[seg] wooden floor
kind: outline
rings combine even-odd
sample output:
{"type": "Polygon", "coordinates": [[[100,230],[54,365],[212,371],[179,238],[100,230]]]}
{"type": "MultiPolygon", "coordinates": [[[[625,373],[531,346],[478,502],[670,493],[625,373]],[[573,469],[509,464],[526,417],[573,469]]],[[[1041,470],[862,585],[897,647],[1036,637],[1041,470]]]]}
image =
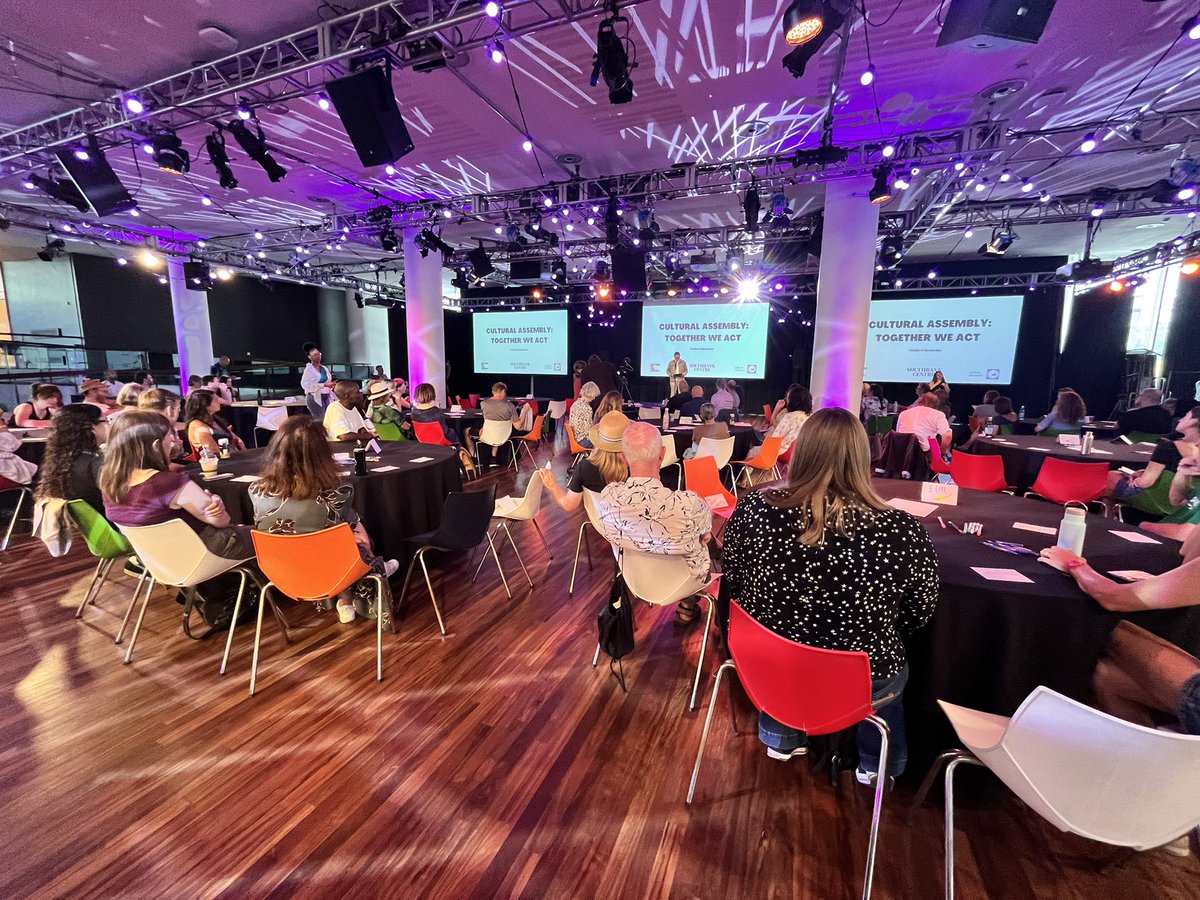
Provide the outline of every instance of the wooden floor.
{"type": "MultiPolygon", "coordinates": [[[[2,557],[0,741],[0,897],[502,897],[853,898],[860,895],[871,795],[847,774],[836,791],[799,761],[771,762],[754,736],[733,737],[725,703],[719,709],[695,807],[682,803],[715,667],[711,664],[700,713],[683,713],[699,646],[699,628],[679,629],[670,611],[639,610],[638,649],[626,666],[630,692],[624,696],[604,667],[593,671],[594,617],[607,586],[598,543],[594,574],[581,565],[581,587],[568,599],[567,584],[579,521],[548,503],[540,517],[556,558],[547,561],[531,532],[517,531],[536,586],[531,590],[506,552],[514,598],[507,600],[492,566],[470,587],[463,561],[452,561],[435,574],[451,634],[441,639],[424,588],[413,590],[397,636],[385,635],[385,681],[374,682],[374,628],[361,620],[347,627],[306,607],[289,611],[299,639],[288,647],[268,616],[257,697],[246,696],[252,629],[237,631],[229,673],[218,678],[219,641],[189,642],[179,631],[179,608],[163,591],[154,596],[132,666],[112,642],[132,584],[122,575],[78,621],[71,617],[93,569],[84,551],[56,562],[26,537],[2,557]]],[[[1050,830],[1015,801],[993,791],[960,811],[958,870],[961,898],[1200,898],[1197,860],[1146,852],[1104,877],[1088,867],[1109,857],[1108,849],[1050,830]]],[[[942,877],[940,801],[906,818],[913,785],[902,782],[885,806],[875,897],[936,898],[942,877]]],[[[507,493],[513,477],[489,475],[507,493]]],[[[741,697],[743,728],[752,721],[741,697]]]]}

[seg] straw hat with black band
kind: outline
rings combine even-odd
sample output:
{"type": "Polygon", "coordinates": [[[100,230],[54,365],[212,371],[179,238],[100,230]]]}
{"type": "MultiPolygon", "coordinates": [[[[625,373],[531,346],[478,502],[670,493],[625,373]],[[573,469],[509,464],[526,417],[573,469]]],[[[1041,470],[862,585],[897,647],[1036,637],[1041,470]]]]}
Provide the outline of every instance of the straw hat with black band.
{"type": "Polygon", "coordinates": [[[611,411],[603,416],[599,422],[589,431],[589,438],[594,448],[619,454],[623,448],[623,434],[632,422],[622,411],[611,411]]]}
{"type": "Polygon", "coordinates": [[[368,393],[369,400],[374,403],[380,403],[385,401],[391,394],[393,389],[393,385],[387,382],[380,382],[371,386],[368,393]]]}

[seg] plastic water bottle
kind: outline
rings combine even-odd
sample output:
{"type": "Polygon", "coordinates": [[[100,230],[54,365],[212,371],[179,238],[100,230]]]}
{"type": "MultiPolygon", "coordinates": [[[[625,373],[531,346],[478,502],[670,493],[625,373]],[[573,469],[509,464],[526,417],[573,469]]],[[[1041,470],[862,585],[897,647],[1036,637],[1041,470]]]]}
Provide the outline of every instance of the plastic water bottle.
{"type": "Polygon", "coordinates": [[[670,425],[670,414],[668,410],[664,408],[663,415],[662,424],[662,428],[665,433],[668,430],[670,425]]]}
{"type": "Polygon", "coordinates": [[[1019,419],[1023,421],[1026,417],[1026,406],[1022,405],[1019,411],[1019,419]]]}
{"type": "Polygon", "coordinates": [[[1057,546],[1068,550],[1082,557],[1086,531],[1086,514],[1084,510],[1076,508],[1067,508],[1059,528],[1057,546]]]}

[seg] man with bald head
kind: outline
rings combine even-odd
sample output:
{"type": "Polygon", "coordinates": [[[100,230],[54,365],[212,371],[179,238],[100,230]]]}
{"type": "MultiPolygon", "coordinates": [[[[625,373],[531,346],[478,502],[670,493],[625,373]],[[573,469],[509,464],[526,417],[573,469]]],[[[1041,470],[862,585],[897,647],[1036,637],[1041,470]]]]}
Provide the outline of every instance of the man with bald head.
{"type": "Polygon", "coordinates": [[[376,437],[359,410],[362,400],[361,390],[357,382],[348,380],[337,381],[334,389],[336,400],[326,408],[323,423],[328,437],[334,441],[368,441],[376,437]]]}
{"type": "MultiPolygon", "coordinates": [[[[629,479],[607,485],[599,497],[598,512],[603,536],[615,546],[655,554],[684,557],[699,592],[709,579],[711,560],[706,545],[711,535],[712,513],[705,501],[693,491],[673,491],[661,484],[660,473],[665,450],[659,430],[647,422],[636,422],[624,431],[622,454],[629,468],[629,479]]],[[[699,610],[694,596],[679,603],[676,620],[683,624],[693,622],[699,610]]]]}

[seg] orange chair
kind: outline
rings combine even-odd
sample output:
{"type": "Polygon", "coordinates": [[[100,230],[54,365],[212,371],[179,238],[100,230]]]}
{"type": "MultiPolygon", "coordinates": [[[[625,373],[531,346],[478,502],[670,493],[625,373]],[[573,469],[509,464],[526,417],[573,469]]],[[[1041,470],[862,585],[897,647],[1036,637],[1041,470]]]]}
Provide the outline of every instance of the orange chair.
{"type": "Polygon", "coordinates": [[[537,414],[529,432],[523,435],[515,435],[512,440],[516,454],[519,460],[519,447],[523,447],[529,455],[532,464],[536,468],[537,464],[531,447],[540,444],[545,415],[537,414]]]}
{"type": "Polygon", "coordinates": [[[580,445],[576,439],[572,426],[568,423],[566,426],[566,431],[568,436],[570,451],[574,456],[571,469],[582,459],[588,456],[591,451],[587,448],[580,445]]]}
{"type": "Polygon", "coordinates": [[[437,446],[450,447],[455,445],[446,438],[440,423],[436,422],[414,422],[412,422],[415,434],[418,442],[437,446]]]}
{"type": "Polygon", "coordinates": [[[1043,461],[1037,477],[1030,491],[1025,492],[1024,497],[1037,497],[1059,504],[1075,503],[1088,504],[1097,500],[1107,491],[1109,466],[1104,462],[1090,463],[1075,462],[1047,456],[1043,461]]]}
{"type": "Polygon", "coordinates": [[[263,608],[269,600],[268,591],[272,588],[296,601],[322,602],[334,598],[364,577],[373,581],[376,587],[377,651],[377,682],[382,680],[382,638],[385,597],[390,604],[390,592],[385,589],[384,578],[375,572],[363,561],[350,526],[343,523],[319,532],[296,535],[280,535],[254,530],[252,536],[259,566],[269,582],[261,589],[253,651],[250,687],[250,696],[254,696],[262,628],[263,608]]]}
{"type": "Polygon", "coordinates": [[[950,465],[950,473],[954,483],[963,488],[992,492],[1001,492],[1009,490],[1001,456],[989,454],[971,454],[957,451],[952,454],[950,465]]]}
{"type": "Polygon", "coordinates": [[[971,434],[976,434],[984,423],[983,417],[969,416],[968,422],[969,426],[969,430],[971,434]]]}
{"type": "Polygon", "coordinates": [[[764,403],[763,408],[765,424],[769,426],[772,424],[772,417],[773,410],[772,406],[764,403]]]}
{"type": "Polygon", "coordinates": [[[937,436],[929,436],[928,441],[930,456],[930,466],[933,473],[951,475],[951,467],[943,458],[940,443],[937,436]]]}
{"type": "Polygon", "coordinates": [[[727,521],[733,513],[736,505],[736,497],[726,489],[722,483],[714,457],[698,457],[683,460],[686,489],[698,494],[708,503],[713,514],[727,521]]]}
{"type": "MultiPolygon", "coordinates": [[[[730,464],[743,466],[742,473],[744,474],[750,469],[772,473],[777,480],[781,477],[778,465],[782,440],[781,436],[766,436],[764,440],[758,455],[742,461],[734,461],[730,464]]],[[[752,484],[753,476],[749,476],[752,484]]],[[[736,495],[736,479],[734,495],[736,495]]]]}

